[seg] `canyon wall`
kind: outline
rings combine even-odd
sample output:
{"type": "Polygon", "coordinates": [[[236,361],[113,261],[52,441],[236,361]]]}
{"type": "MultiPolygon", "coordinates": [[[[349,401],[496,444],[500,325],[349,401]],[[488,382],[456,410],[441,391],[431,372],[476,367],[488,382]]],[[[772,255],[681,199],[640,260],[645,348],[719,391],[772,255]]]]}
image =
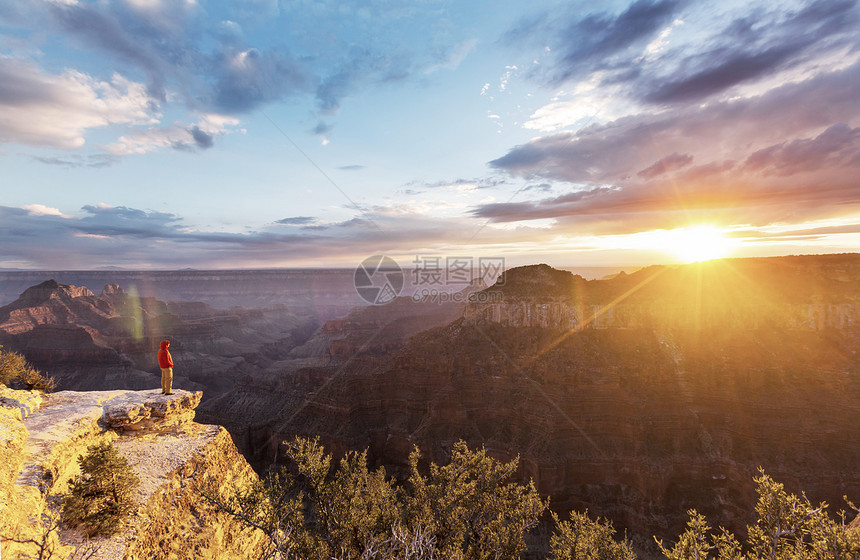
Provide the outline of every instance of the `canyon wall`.
{"type": "Polygon", "coordinates": [[[600,329],[657,327],[662,328],[709,328],[728,324],[751,329],[756,329],[775,320],[784,328],[810,330],[860,328],[860,302],[783,304],[779,306],[763,305],[724,309],[718,313],[710,311],[705,317],[684,303],[617,304],[587,305],[564,300],[555,302],[539,301],[514,301],[507,303],[468,303],[463,315],[468,322],[478,324],[495,323],[512,327],[533,327],[571,329],[594,328],[600,329]]]}
{"type": "Polygon", "coordinates": [[[860,498],[860,436],[853,427],[860,421],[860,256],[835,265],[825,257],[819,268],[766,259],[672,268],[656,267],[609,280],[591,282],[544,265],[514,269],[466,306],[462,316],[449,324],[415,334],[404,347],[387,355],[348,353],[306,369],[268,392],[281,394],[284,407],[268,421],[251,426],[244,436],[248,456],[261,465],[278,458],[280,442],[295,435],[318,436],[334,453],[367,448],[371,459],[396,474],[404,472],[410,452],[416,445],[428,459],[442,464],[458,438],[504,459],[520,456],[522,477],[531,478],[559,512],[588,509],[641,537],[646,550],[653,534],[673,539],[684,527],[687,509],[696,508],[711,520],[743,535],[756,499],[752,480],[759,466],[794,492],[805,490],[813,501],[826,500],[837,510],[844,506],[841,497],[860,498]]]}

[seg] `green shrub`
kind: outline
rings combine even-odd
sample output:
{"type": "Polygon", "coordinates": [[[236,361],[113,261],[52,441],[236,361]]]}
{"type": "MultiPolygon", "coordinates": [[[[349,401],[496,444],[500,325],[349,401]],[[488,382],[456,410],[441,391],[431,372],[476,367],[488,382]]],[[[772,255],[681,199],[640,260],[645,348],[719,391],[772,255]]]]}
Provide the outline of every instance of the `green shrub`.
{"type": "Polygon", "coordinates": [[[587,511],[583,513],[571,511],[569,521],[560,521],[555,513],[551,514],[555,524],[555,533],[551,539],[552,560],[632,560],[636,558],[631,542],[625,537],[618,542],[615,537],[616,532],[611,522],[607,520],[593,520],[588,517],[587,511]]]}
{"type": "Polygon", "coordinates": [[[76,478],[69,481],[70,491],[63,500],[63,515],[66,522],[73,526],[81,526],[88,536],[102,535],[111,536],[121,531],[126,519],[136,508],[135,493],[140,483],[139,479],[132,470],[126,458],[120,455],[109,442],[88,447],[88,455],[77,457],[82,473],[76,478]]]}
{"type": "Polygon", "coordinates": [[[266,557],[291,560],[320,559],[354,560],[389,559],[430,560],[464,560],[517,559],[525,549],[524,534],[534,527],[547,506],[532,484],[521,484],[513,479],[519,459],[504,464],[488,456],[484,450],[470,451],[462,441],[454,445],[450,463],[444,467],[431,464],[428,476],[418,471],[418,450],[411,455],[410,475],[405,485],[399,485],[386,476],[384,469],[368,470],[366,453],[349,452],[336,465],[317,440],[298,438],[285,444],[293,469],[284,469],[246,491],[236,492],[228,488],[209,487],[202,495],[211,503],[251,527],[264,531],[269,539],[266,557]]]}
{"type": "Polygon", "coordinates": [[[22,355],[16,352],[3,351],[0,344],[0,383],[7,385],[17,382],[21,384],[28,390],[38,390],[49,392],[54,390],[56,383],[53,377],[47,376],[37,369],[30,365],[22,355]]]}

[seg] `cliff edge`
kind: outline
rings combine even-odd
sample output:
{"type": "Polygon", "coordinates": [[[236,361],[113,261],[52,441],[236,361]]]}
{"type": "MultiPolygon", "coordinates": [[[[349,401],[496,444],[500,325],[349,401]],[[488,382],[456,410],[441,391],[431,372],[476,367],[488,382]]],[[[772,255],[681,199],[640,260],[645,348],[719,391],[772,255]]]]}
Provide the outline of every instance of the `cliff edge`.
{"type": "Polygon", "coordinates": [[[203,393],[178,390],[172,395],[161,395],[159,390],[139,391],[66,391],[50,394],[11,390],[0,386],[0,548],[4,559],[38,557],[40,546],[50,553],[50,559],[68,559],[82,557],[85,551],[97,550],[91,559],[167,559],[237,557],[253,556],[262,536],[242,529],[234,520],[210,507],[198,492],[201,484],[214,482],[241,486],[252,482],[257,476],[237,450],[223,427],[193,423],[195,409],[203,393]],[[78,472],[77,456],[85,454],[88,446],[108,440],[127,458],[141,481],[137,496],[139,506],[126,531],[118,536],[87,541],[79,532],[58,526],[60,497],[68,490],[68,480],[78,472]]]}

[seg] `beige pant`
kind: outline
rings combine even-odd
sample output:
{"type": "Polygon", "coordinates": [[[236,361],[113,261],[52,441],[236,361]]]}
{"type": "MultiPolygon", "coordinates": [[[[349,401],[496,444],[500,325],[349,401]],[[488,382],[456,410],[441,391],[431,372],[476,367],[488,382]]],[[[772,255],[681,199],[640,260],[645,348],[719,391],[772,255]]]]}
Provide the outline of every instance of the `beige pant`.
{"type": "Polygon", "coordinates": [[[167,394],[172,392],[173,368],[161,368],[162,375],[161,378],[162,393],[167,394]]]}

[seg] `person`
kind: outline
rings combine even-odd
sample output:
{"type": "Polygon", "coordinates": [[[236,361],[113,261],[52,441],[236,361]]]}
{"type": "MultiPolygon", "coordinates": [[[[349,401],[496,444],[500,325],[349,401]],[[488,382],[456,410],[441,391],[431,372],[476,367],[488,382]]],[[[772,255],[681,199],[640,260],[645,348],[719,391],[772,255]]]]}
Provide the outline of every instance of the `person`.
{"type": "Polygon", "coordinates": [[[162,377],[161,375],[162,394],[168,395],[172,395],[173,365],[172,357],[168,349],[170,343],[167,339],[160,343],[160,349],[158,352],[158,362],[161,369],[162,377]]]}

